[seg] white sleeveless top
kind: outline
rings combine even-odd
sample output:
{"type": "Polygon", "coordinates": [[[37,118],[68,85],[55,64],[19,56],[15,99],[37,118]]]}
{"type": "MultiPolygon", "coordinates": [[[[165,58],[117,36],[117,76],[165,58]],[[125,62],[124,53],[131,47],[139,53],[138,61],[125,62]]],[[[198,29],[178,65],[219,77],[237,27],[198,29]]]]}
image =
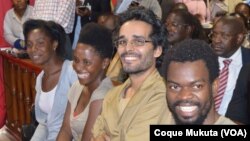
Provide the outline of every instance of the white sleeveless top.
{"type": "Polygon", "coordinates": [[[55,93],[57,88],[57,84],[51,91],[47,92],[45,92],[41,90],[41,92],[39,104],[40,109],[44,112],[48,114],[50,113],[53,106],[55,93]]]}

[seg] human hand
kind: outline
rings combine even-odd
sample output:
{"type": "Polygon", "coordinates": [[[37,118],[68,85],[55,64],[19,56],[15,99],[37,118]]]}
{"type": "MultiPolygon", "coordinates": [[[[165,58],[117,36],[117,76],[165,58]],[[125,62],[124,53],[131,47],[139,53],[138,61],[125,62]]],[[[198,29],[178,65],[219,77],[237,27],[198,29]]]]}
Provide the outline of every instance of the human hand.
{"type": "Polygon", "coordinates": [[[110,137],[106,134],[104,132],[103,134],[98,136],[99,137],[97,137],[93,139],[92,137],[91,141],[111,141],[110,137]]]}
{"type": "Polygon", "coordinates": [[[77,15],[82,16],[80,17],[86,16],[90,16],[91,14],[91,10],[88,6],[80,5],[82,6],[78,6],[76,10],[77,15]]]}

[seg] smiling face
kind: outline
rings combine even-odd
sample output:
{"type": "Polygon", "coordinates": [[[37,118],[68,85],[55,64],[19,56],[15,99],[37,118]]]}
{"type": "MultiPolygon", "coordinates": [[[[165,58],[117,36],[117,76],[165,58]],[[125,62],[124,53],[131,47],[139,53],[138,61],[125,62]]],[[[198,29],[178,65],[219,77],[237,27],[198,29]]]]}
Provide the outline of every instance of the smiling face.
{"type": "Polygon", "coordinates": [[[40,65],[44,65],[48,63],[51,59],[52,57],[56,55],[55,50],[57,48],[58,44],[58,42],[54,41],[51,40],[50,37],[45,34],[45,32],[40,29],[34,29],[29,32],[27,36],[26,47],[27,45],[27,53],[28,53],[30,58],[34,64],[40,65]]]}
{"type": "Polygon", "coordinates": [[[203,60],[199,60],[192,62],[171,62],[168,68],[167,75],[167,99],[168,105],[174,117],[177,124],[202,124],[205,119],[209,117],[208,114],[211,110],[212,102],[213,89],[215,89],[214,84],[211,84],[209,80],[209,72],[203,60]]]}
{"type": "Polygon", "coordinates": [[[174,13],[170,13],[165,22],[165,26],[168,32],[167,36],[167,40],[168,40],[170,44],[174,44],[179,42],[185,39],[190,37],[191,36],[191,32],[190,34],[189,29],[190,27],[184,24],[182,19],[178,14],[174,13]]]}
{"type": "Polygon", "coordinates": [[[133,21],[128,21],[123,24],[120,29],[119,34],[118,40],[128,42],[126,46],[120,46],[116,49],[121,59],[124,71],[127,73],[132,74],[136,74],[147,71],[151,69],[155,68],[155,66],[156,58],[160,56],[162,51],[160,47],[158,47],[154,49],[152,42],[149,36],[152,31],[152,29],[151,25],[142,21],[141,21],[131,20],[133,21]],[[137,46],[133,44],[133,43],[141,40],[149,41],[144,44],[145,45],[137,46]]]}
{"type": "Polygon", "coordinates": [[[86,44],[80,43],[78,43],[76,49],[74,50],[73,57],[73,67],[76,72],[77,73],[80,84],[87,86],[93,84],[95,84],[97,81],[102,80],[105,70],[108,65],[106,61],[108,60],[108,61],[110,60],[106,58],[106,59],[101,58],[100,54],[91,46],[86,44]]]}

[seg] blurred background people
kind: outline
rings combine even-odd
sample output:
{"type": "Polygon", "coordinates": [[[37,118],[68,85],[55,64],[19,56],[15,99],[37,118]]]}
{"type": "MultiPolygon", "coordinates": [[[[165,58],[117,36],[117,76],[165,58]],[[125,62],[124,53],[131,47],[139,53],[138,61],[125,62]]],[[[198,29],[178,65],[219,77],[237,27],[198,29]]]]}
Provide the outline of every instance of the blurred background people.
{"type": "Polygon", "coordinates": [[[184,9],[177,9],[170,12],[165,21],[165,26],[167,30],[167,39],[170,45],[172,45],[172,46],[181,41],[188,38],[196,39],[200,39],[204,40],[206,39],[204,30],[203,29],[199,20],[193,15],[188,11],[184,9]]]}
{"type": "Polygon", "coordinates": [[[82,27],[86,24],[90,22],[97,22],[99,16],[104,13],[111,13],[111,9],[110,0],[76,0],[75,20],[74,24],[73,31],[70,35],[71,40],[72,44],[72,48],[75,49],[77,44],[78,38],[82,27]]]}
{"type": "MultiPolygon", "coordinates": [[[[165,21],[165,27],[167,30],[167,36],[166,36],[168,43],[167,47],[165,47],[164,52],[163,60],[166,56],[164,55],[167,55],[168,49],[173,47],[177,44],[185,39],[197,39],[206,40],[206,37],[204,29],[202,27],[200,22],[197,17],[196,17],[186,10],[184,5],[182,4],[184,3],[177,3],[170,12],[165,21]]],[[[165,71],[164,69],[165,61],[163,61],[162,64],[159,68],[159,70],[162,76],[165,71]]]]}
{"type": "Polygon", "coordinates": [[[128,10],[128,8],[141,6],[148,9],[152,10],[157,17],[161,19],[162,17],[162,10],[160,5],[158,1],[159,0],[117,0],[117,2],[114,12],[115,14],[119,14],[127,10],[128,10]]]}
{"type": "Polygon", "coordinates": [[[34,64],[41,66],[42,70],[40,74],[37,76],[35,90],[36,88],[35,109],[36,119],[39,124],[31,140],[32,141],[36,141],[55,140],[61,127],[67,103],[67,93],[69,89],[73,83],[77,78],[76,74],[72,67],[72,63],[64,58],[65,50],[64,46],[65,42],[66,35],[64,29],[58,24],[52,21],[34,20],[29,20],[24,23],[24,32],[25,40],[27,48],[27,52],[30,58],[34,64]]]}
{"type": "Polygon", "coordinates": [[[166,17],[169,13],[175,3],[174,0],[158,0],[160,7],[161,5],[162,15],[162,20],[163,22],[166,18],[166,17]]]}
{"type": "Polygon", "coordinates": [[[207,0],[208,3],[207,3],[210,14],[210,21],[214,21],[214,17],[215,18],[217,14],[221,15],[221,13],[229,13],[229,14],[234,12],[235,8],[235,7],[237,4],[242,2],[242,0],[209,0],[209,1],[207,0]]]}
{"type": "Polygon", "coordinates": [[[25,50],[26,49],[24,41],[23,30],[23,23],[28,20],[31,16],[33,11],[33,7],[28,4],[30,2],[27,0],[12,0],[13,6],[13,8],[7,11],[4,21],[4,36],[6,41],[13,47],[17,49],[21,49],[25,50]]]}
{"type": "Polygon", "coordinates": [[[208,15],[209,14],[207,10],[207,7],[204,1],[205,0],[175,0],[176,3],[180,3],[180,2],[185,4],[188,8],[188,11],[198,18],[201,23],[205,23],[207,21],[208,15]]]}
{"type": "Polygon", "coordinates": [[[104,26],[110,30],[112,32],[113,32],[118,23],[119,19],[117,18],[119,17],[111,13],[105,13],[101,14],[98,18],[97,23],[104,26]]]}

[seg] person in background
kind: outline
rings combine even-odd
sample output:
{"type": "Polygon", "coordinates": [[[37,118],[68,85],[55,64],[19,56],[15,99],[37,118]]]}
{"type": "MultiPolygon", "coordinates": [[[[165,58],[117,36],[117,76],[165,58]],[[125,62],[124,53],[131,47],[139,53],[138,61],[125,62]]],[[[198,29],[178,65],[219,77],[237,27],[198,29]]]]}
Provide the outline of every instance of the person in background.
{"type": "Polygon", "coordinates": [[[64,29],[67,35],[66,36],[66,41],[64,46],[66,50],[65,57],[70,60],[72,59],[72,46],[71,41],[69,37],[69,35],[73,30],[75,14],[75,9],[76,5],[75,4],[75,0],[35,0],[34,9],[32,14],[32,18],[35,19],[39,19],[47,21],[53,21],[61,25],[64,29]]]}
{"type": "Polygon", "coordinates": [[[184,4],[186,3],[179,2],[177,3],[175,3],[172,8],[171,11],[173,11],[178,9],[182,10],[180,9],[187,10],[188,12],[188,7],[184,4]]]}
{"type": "Polygon", "coordinates": [[[234,121],[244,124],[250,124],[250,115],[248,111],[248,105],[249,101],[246,99],[249,95],[249,88],[250,82],[248,79],[250,70],[249,70],[250,58],[250,50],[246,48],[242,47],[242,45],[245,35],[246,30],[243,21],[239,18],[235,16],[224,16],[219,19],[215,24],[213,28],[210,36],[212,41],[211,46],[218,57],[218,59],[220,66],[220,71],[224,72],[223,70],[227,69],[228,75],[224,76],[222,72],[220,76],[221,80],[218,92],[218,97],[217,95],[214,97],[216,106],[219,114],[228,117],[234,121]]]}
{"type": "Polygon", "coordinates": [[[205,40],[206,39],[205,34],[200,22],[199,21],[196,17],[186,10],[184,9],[177,9],[170,12],[165,21],[165,26],[168,32],[167,35],[167,39],[168,41],[172,46],[181,41],[187,38],[197,39],[201,39],[205,40]]]}
{"type": "Polygon", "coordinates": [[[238,3],[235,7],[235,11],[236,13],[240,13],[244,15],[245,17],[249,19],[250,17],[250,6],[248,4],[242,3],[238,3]]]}
{"type": "Polygon", "coordinates": [[[72,67],[72,62],[64,58],[65,50],[64,46],[65,42],[66,35],[64,29],[58,24],[52,21],[35,20],[29,20],[24,23],[24,33],[25,41],[27,48],[27,52],[32,62],[37,65],[41,66],[42,70],[36,79],[36,86],[35,109],[36,119],[39,124],[31,140],[32,141],[40,141],[55,140],[61,127],[67,103],[67,93],[73,82],[77,80],[77,76],[75,72],[72,67]]]}
{"type": "Polygon", "coordinates": [[[207,8],[205,3],[204,0],[175,0],[176,3],[180,3],[180,2],[185,4],[188,8],[188,10],[189,12],[197,17],[201,23],[205,23],[208,17],[207,8]]]}
{"type": "Polygon", "coordinates": [[[29,0],[12,0],[13,6],[14,7],[9,10],[8,10],[5,16],[4,21],[4,37],[7,42],[13,47],[17,49],[21,49],[25,50],[26,48],[24,41],[23,30],[23,23],[28,20],[31,16],[33,9],[33,7],[28,4],[29,2],[29,0]]]}
{"type": "Polygon", "coordinates": [[[162,10],[160,5],[158,1],[159,0],[117,0],[117,2],[114,12],[115,14],[119,14],[127,10],[128,10],[128,8],[141,6],[151,10],[157,15],[157,17],[161,19],[162,17],[162,10]]]}
{"type": "Polygon", "coordinates": [[[93,130],[93,138],[96,140],[104,140],[105,137],[109,138],[113,141],[149,141],[149,124],[161,124],[168,123],[168,117],[170,117],[170,113],[167,107],[167,103],[165,98],[166,90],[165,84],[163,79],[159,74],[156,68],[156,60],[162,53],[162,48],[166,39],[165,36],[166,32],[160,20],[152,11],[141,7],[137,8],[133,8],[125,12],[120,15],[120,24],[116,29],[114,35],[115,44],[122,63],[124,72],[128,73],[129,77],[123,84],[111,89],[105,97],[103,102],[102,111],[95,123],[93,130]]]}
{"type": "Polygon", "coordinates": [[[76,46],[81,29],[85,24],[92,22],[97,22],[98,17],[102,14],[105,13],[110,13],[111,11],[111,9],[110,0],[76,0],[76,4],[75,21],[74,26],[72,34],[70,34],[70,37],[73,44],[72,47],[74,50],[76,47],[76,46]]]}
{"type": "Polygon", "coordinates": [[[246,27],[248,31],[248,35],[249,37],[247,38],[250,38],[250,6],[248,4],[242,3],[240,3],[236,5],[235,8],[235,12],[238,13],[242,14],[246,19],[246,24],[247,22],[246,27]]]}
{"type": "Polygon", "coordinates": [[[249,48],[250,48],[250,36],[249,38],[250,34],[248,30],[247,31],[248,22],[247,24],[247,19],[243,14],[239,13],[231,13],[230,16],[234,16],[238,18],[243,21],[244,25],[246,29],[244,35],[245,33],[245,37],[244,40],[242,44],[242,47],[249,48]]]}
{"type": "Polygon", "coordinates": [[[112,56],[112,52],[113,48],[111,32],[106,28],[102,26],[95,23],[88,23],[82,28],[76,48],[73,54],[73,67],[76,72],[78,77],[78,81],[73,84],[69,91],[68,96],[68,103],[64,118],[63,124],[57,138],[58,141],[72,141],[70,140],[78,141],[81,139],[85,141],[90,141],[91,137],[92,137],[91,130],[95,121],[97,117],[100,113],[103,99],[109,89],[111,89],[113,86],[111,79],[105,75],[112,56]]]}
{"type": "MultiPolygon", "coordinates": [[[[206,40],[205,32],[201,25],[200,21],[193,15],[188,11],[185,9],[175,9],[170,12],[165,21],[165,27],[167,30],[167,38],[166,36],[169,45],[168,46],[166,49],[165,47],[163,59],[164,60],[166,53],[167,55],[168,49],[169,48],[176,46],[174,45],[185,39],[191,38],[192,39],[197,39],[206,40]]],[[[165,62],[163,61],[161,66],[159,68],[160,73],[162,76],[165,71],[163,68],[165,62]]],[[[179,8],[175,6],[174,6],[173,8],[179,8]]],[[[176,4],[181,5],[183,4],[178,4],[178,3],[176,4]]]]}
{"type": "Polygon", "coordinates": [[[158,0],[160,7],[161,5],[162,15],[162,21],[164,22],[167,16],[175,3],[174,0],[158,0]]]}
{"type": "Polygon", "coordinates": [[[237,4],[242,2],[242,0],[209,0],[209,4],[210,18],[211,21],[214,21],[214,17],[215,18],[217,13],[233,13],[237,4]]]}
{"type": "Polygon", "coordinates": [[[166,63],[166,70],[165,75],[167,91],[166,97],[169,108],[173,115],[174,119],[171,124],[187,124],[191,125],[196,124],[200,125],[223,124],[236,124],[228,118],[221,116],[215,111],[213,97],[217,92],[218,81],[219,71],[219,64],[217,58],[218,58],[208,44],[204,41],[200,40],[186,39],[181,42],[174,48],[170,49],[165,59],[166,63]]]}
{"type": "Polygon", "coordinates": [[[111,13],[105,13],[101,14],[98,18],[97,23],[104,26],[110,30],[112,32],[113,32],[118,23],[118,16],[115,15],[111,13]]]}

